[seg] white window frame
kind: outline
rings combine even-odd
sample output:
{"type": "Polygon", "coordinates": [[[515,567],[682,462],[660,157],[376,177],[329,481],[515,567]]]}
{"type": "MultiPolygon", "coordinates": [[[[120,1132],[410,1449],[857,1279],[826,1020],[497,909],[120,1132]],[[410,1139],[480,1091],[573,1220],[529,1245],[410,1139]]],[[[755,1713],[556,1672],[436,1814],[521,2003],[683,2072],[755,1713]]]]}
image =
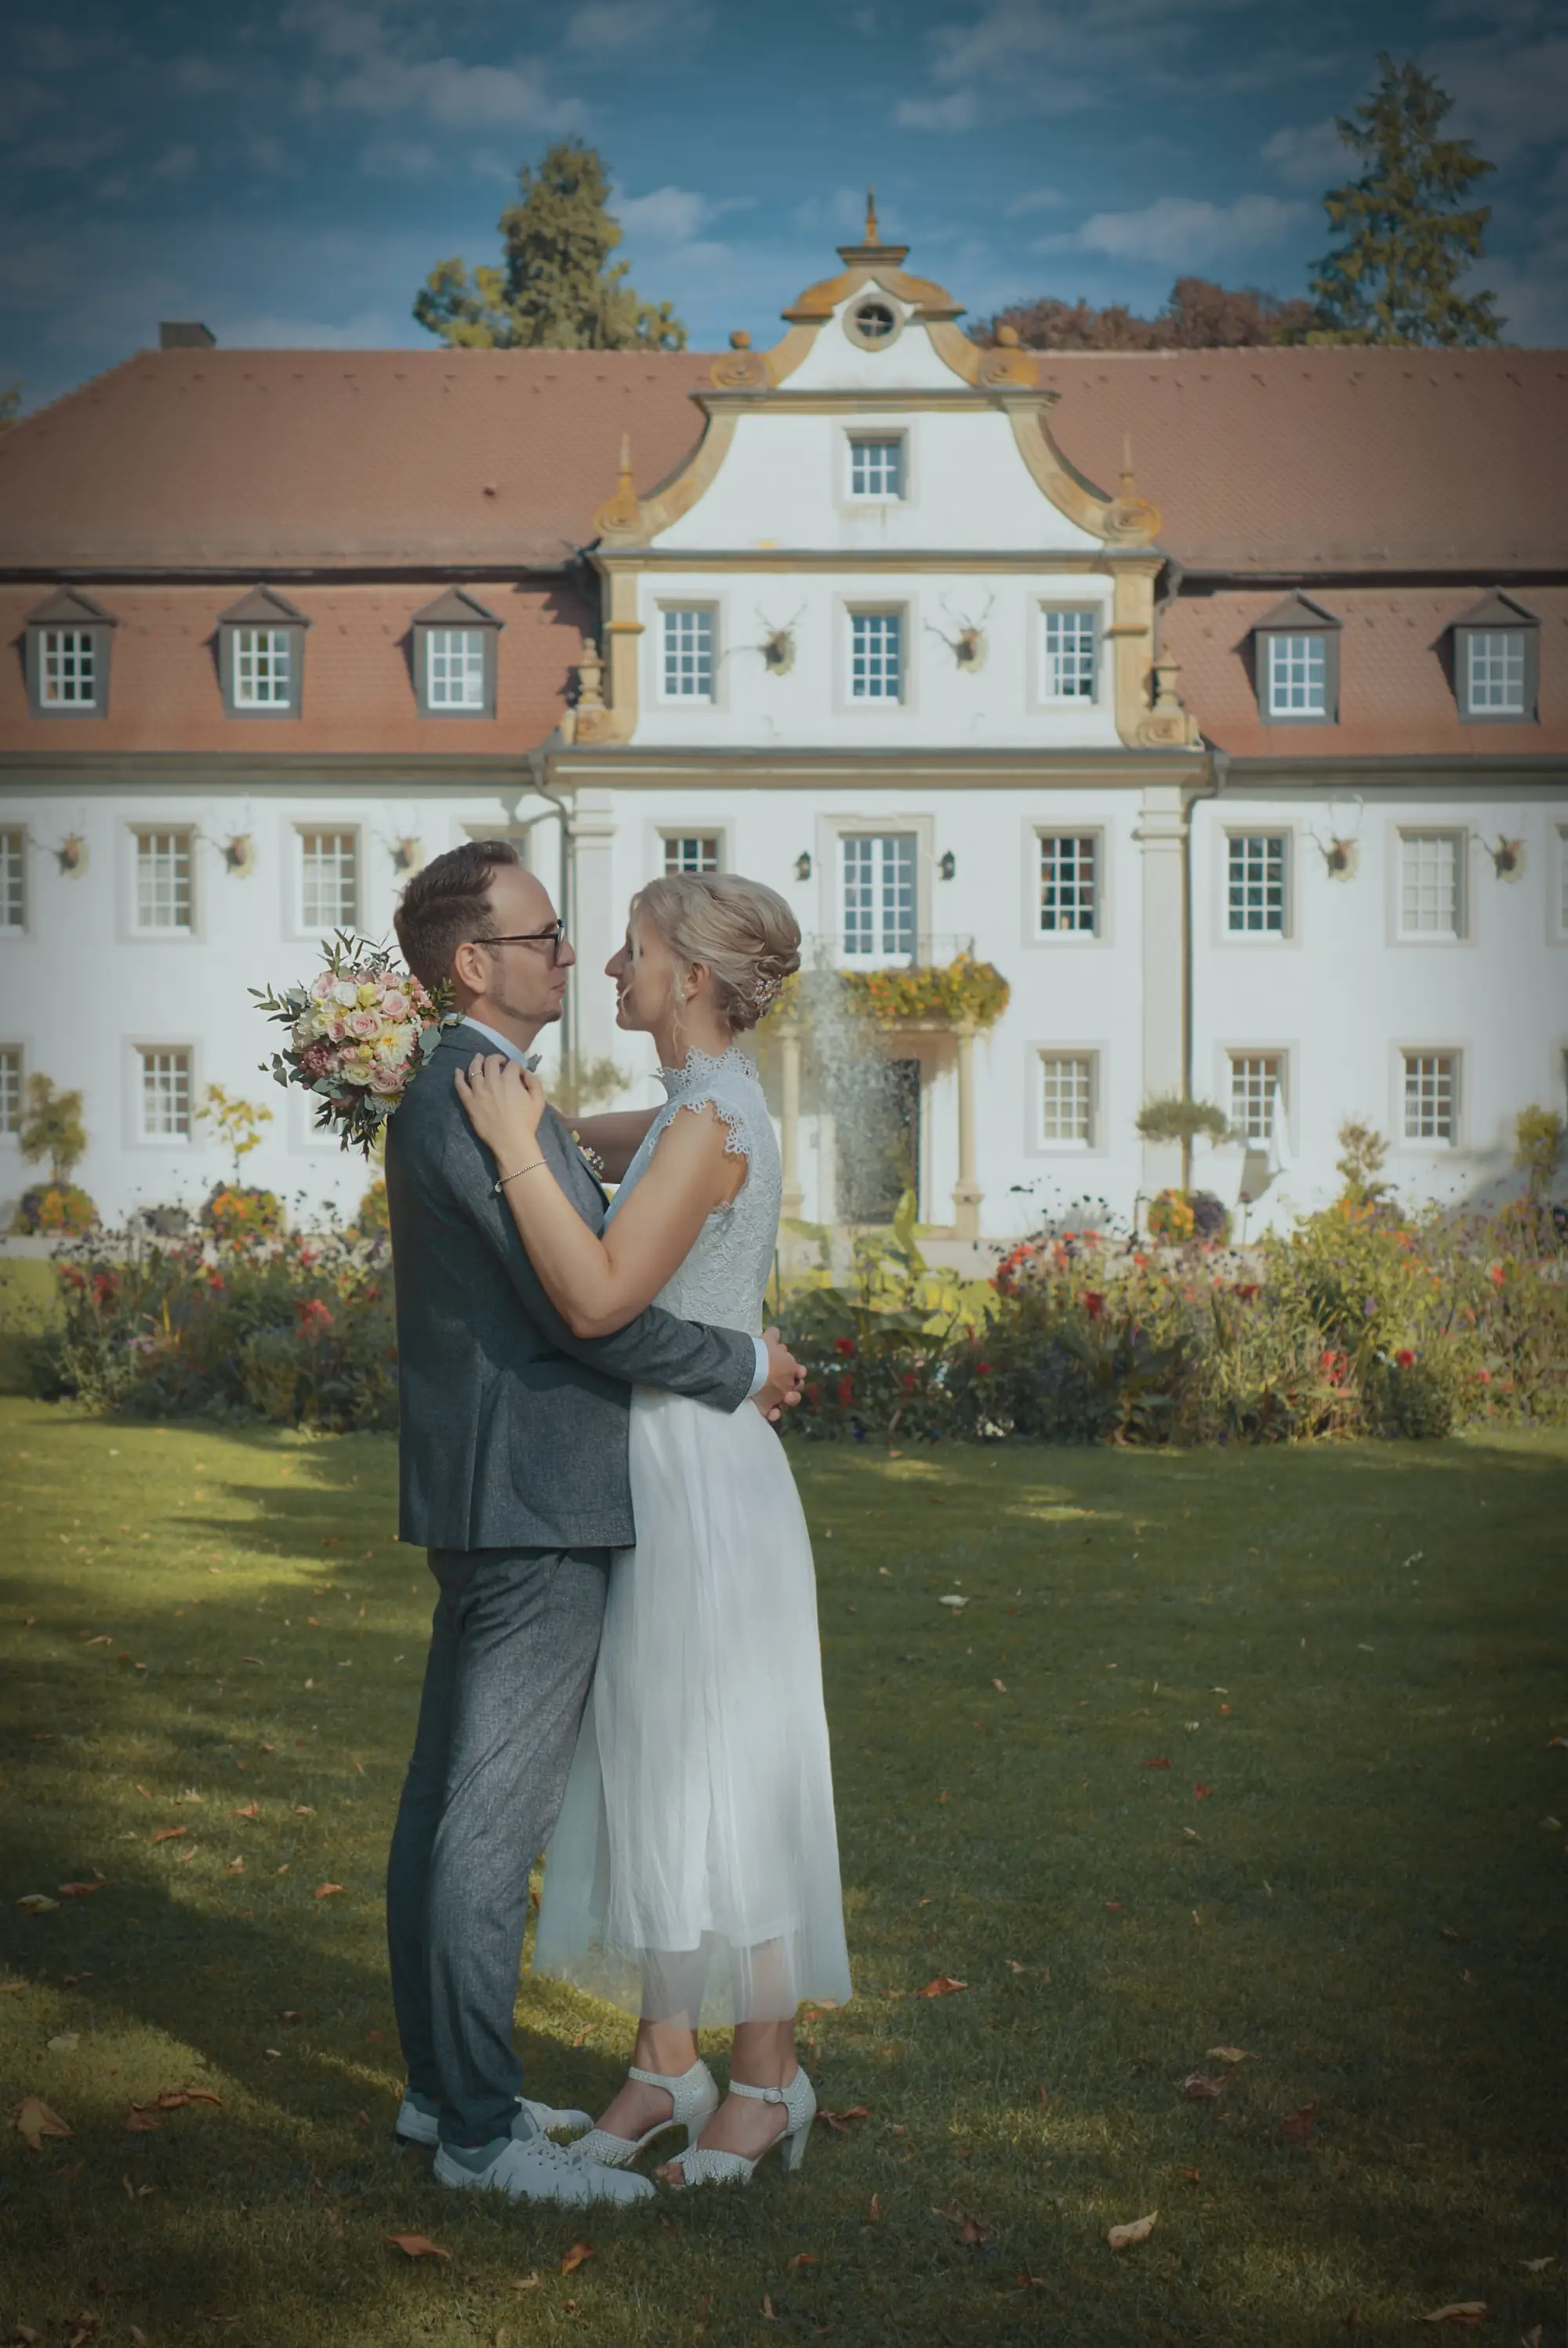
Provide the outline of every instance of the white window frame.
{"type": "Polygon", "coordinates": [[[844,604],[844,680],[845,706],[856,713],[880,712],[909,705],[911,629],[908,606],[901,603],[856,600],[844,604]],[[896,694],[856,694],[855,690],[856,623],[873,621],[892,622],[896,629],[898,689],[896,694]]]}
{"type": "Polygon", "coordinates": [[[845,433],[844,499],[852,507],[884,506],[908,502],[910,493],[910,453],[908,431],[892,427],[884,428],[859,428],[845,433]],[[869,488],[856,486],[857,458],[862,450],[895,448],[895,486],[869,488]]]}
{"type": "Polygon", "coordinates": [[[1055,596],[1040,600],[1037,605],[1035,651],[1036,705],[1053,711],[1080,711],[1098,708],[1103,696],[1105,616],[1103,603],[1093,598],[1070,599],[1055,596]],[[1070,617],[1085,617],[1090,621],[1092,673],[1090,691],[1063,693],[1050,688],[1052,657],[1049,648],[1050,623],[1070,617]]]}
{"type": "Polygon", "coordinates": [[[1029,872],[1033,942],[1052,948],[1100,942],[1105,931],[1107,839],[1103,827],[1094,824],[1071,824],[1062,819],[1047,824],[1037,822],[1030,827],[1032,870],[1029,872]],[[1044,922],[1044,863],[1046,842],[1064,840],[1090,844],[1092,856],[1092,921],[1086,926],[1047,928],[1044,922]]]}
{"type": "Polygon", "coordinates": [[[129,865],[128,933],[136,940],[169,942],[198,938],[200,909],[197,857],[198,833],[193,826],[177,821],[142,821],[128,827],[129,865]],[[144,841],[179,840],[184,848],[187,920],[183,922],[151,922],[143,919],[144,841]]]}
{"type": "Polygon", "coordinates": [[[1276,1089],[1281,1119],[1288,1138],[1293,1112],[1293,1092],[1291,1057],[1288,1048],[1272,1044],[1230,1044],[1223,1047],[1224,1069],[1224,1102],[1233,1140],[1247,1150],[1268,1150],[1274,1139],[1274,1119],[1271,1112],[1266,1130],[1259,1134],[1251,1131],[1236,1118],[1236,1077],[1239,1065],[1273,1061],[1276,1066],[1276,1089]]]}
{"type": "Polygon", "coordinates": [[[29,841],[28,827],[24,823],[0,823],[0,939],[24,939],[28,933],[30,895],[27,860],[29,841]],[[10,917],[14,901],[20,917],[14,922],[10,917]]]}
{"type": "Polygon", "coordinates": [[[1397,944],[1443,948],[1465,943],[1470,937],[1469,835],[1465,828],[1441,822],[1400,824],[1395,828],[1392,880],[1392,934],[1397,944]],[[1406,870],[1408,851],[1426,840],[1443,840],[1452,846],[1454,889],[1454,926],[1450,929],[1409,928],[1406,920],[1406,870]]]}
{"type": "Polygon", "coordinates": [[[1398,1150],[1413,1155],[1450,1157],[1464,1151],[1466,1110],[1465,1053],[1462,1046],[1450,1043],[1406,1043],[1394,1046],[1394,1097],[1391,1124],[1398,1150]],[[1451,1062],[1450,1096],[1451,1131],[1449,1139],[1411,1135],[1408,1128],[1408,1086],[1411,1061],[1445,1059],[1451,1062]]]}
{"type": "Polygon", "coordinates": [[[95,712],[101,708],[101,648],[97,639],[104,630],[90,625],[50,626],[39,630],[38,660],[38,700],[41,710],[48,715],[95,712]],[[56,684],[63,681],[60,672],[67,662],[80,663],[85,657],[93,688],[87,695],[51,693],[51,662],[56,664],[56,684]],[[67,650],[66,639],[74,640],[67,650]]]}
{"type": "Polygon", "coordinates": [[[365,880],[363,829],[354,822],[321,819],[295,822],[292,860],[293,928],[297,936],[319,942],[340,927],[364,935],[365,913],[365,880]],[[347,922],[313,920],[307,915],[307,862],[310,840],[329,838],[350,840],[353,859],[354,901],[353,918],[347,922]]]}
{"type": "Polygon", "coordinates": [[[28,1071],[28,1054],[26,1045],[15,1037],[0,1038],[0,1146],[19,1144],[20,1128],[26,1110],[26,1097],[28,1071]],[[15,1121],[7,1124],[5,1094],[9,1088],[5,1081],[8,1066],[14,1061],[15,1074],[15,1121]]]}
{"type": "Polygon", "coordinates": [[[722,872],[727,869],[725,835],[722,828],[702,824],[675,827],[666,824],[659,827],[659,873],[668,875],[671,871],[706,874],[722,872]],[[706,843],[712,847],[713,860],[711,864],[670,866],[669,849],[677,844],[700,847],[706,843]]]}
{"type": "Polygon", "coordinates": [[[294,669],[299,651],[292,639],[302,633],[296,625],[241,623],[233,626],[231,700],[236,713],[276,715],[292,711],[297,706],[299,680],[294,669]],[[249,691],[245,684],[247,657],[253,664],[260,656],[271,662],[277,659],[281,649],[282,663],[282,694],[259,695],[255,689],[257,680],[253,665],[249,691]],[[255,640],[268,639],[264,652],[255,640]],[[251,649],[247,655],[247,639],[251,640],[251,649]]]}
{"type": "Polygon", "coordinates": [[[921,933],[921,841],[918,833],[908,827],[891,822],[886,827],[849,827],[838,832],[834,860],[834,935],[836,961],[845,968],[864,970],[906,967],[918,961],[921,933]],[[908,842],[907,866],[910,892],[909,951],[906,953],[887,945],[882,900],[886,883],[886,857],[865,857],[866,844],[908,842]],[[848,891],[852,866],[868,865],[875,901],[871,911],[876,942],[865,951],[851,951],[848,935],[848,891]]]}
{"type": "Polygon", "coordinates": [[[661,706],[672,709],[701,709],[719,706],[722,650],[720,612],[717,601],[698,596],[673,596],[658,602],[653,649],[654,666],[653,698],[661,706]],[[708,690],[704,693],[671,692],[667,687],[666,639],[671,621],[688,615],[704,617],[708,629],[708,690]]]}
{"type": "Polygon", "coordinates": [[[142,1148],[193,1150],[202,1146],[197,1132],[197,1110],[200,1099],[197,1048],[193,1041],[144,1038],[135,1039],[129,1046],[132,1079],[128,1123],[131,1144],[142,1148]],[[153,1132],[147,1129],[147,1104],[148,1056],[166,1054],[185,1056],[187,1085],[187,1130],[183,1133],[153,1132]]]}
{"type": "MultiPolygon", "coordinates": [[[[1265,715],[1270,723],[1323,723],[1331,716],[1332,679],[1330,645],[1323,630],[1266,630],[1262,635],[1265,655],[1265,715]],[[1287,661],[1293,658],[1289,647],[1304,647],[1308,662],[1315,648],[1318,669],[1318,699],[1311,704],[1280,700],[1279,689],[1292,690],[1289,677],[1276,678],[1276,660],[1287,661]]],[[[1304,689],[1310,689],[1310,674],[1304,680],[1304,689]]]]}
{"type": "Polygon", "coordinates": [[[1217,832],[1219,864],[1216,904],[1218,939],[1227,945],[1273,948],[1291,942],[1296,935],[1295,898],[1296,862],[1293,828],[1288,824],[1264,820],[1229,823],[1217,832]],[[1276,840],[1281,844],[1281,926],[1276,929],[1232,926],[1231,865],[1233,843],[1259,839],[1276,840]]]}
{"type": "Polygon", "coordinates": [[[1056,1042],[1032,1046],[1032,1083],[1030,1088],[1034,1155],[1081,1158],[1102,1154],[1103,1119],[1102,1108],[1101,1060],[1097,1046],[1056,1042]],[[1048,1136],[1045,1129],[1047,1070],[1051,1065],[1082,1066],[1084,1071],[1086,1129],[1082,1138],[1048,1136]]]}
{"type": "Polygon", "coordinates": [[[488,713],[490,702],[490,657],[495,629],[476,623],[471,625],[427,625],[422,626],[424,671],[423,686],[424,713],[432,716],[481,716],[488,713]],[[464,684],[477,683],[477,690],[462,698],[437,697],[436,671],[438,654],[445,662],[453,660],[449,641],[456,637],[466,641],[461,658],[464,684]]]}
{"type": "MultiPolygon", "coordinates": [[[[1460,629],[1464,667],[1461,697],[1465,716],[1477,721],[1519,719],[1528,715],[1529,661],[1526,628],[1522,625],[1460,629]],[[1502,644],[1503,687],[1515,681],[1507,672],[1517,668],[1517,697],[1509,700],[1476,699],[1478,654],[1489,669],[1495,656],[1490,647],[1502,644]]],[[[1482,690],[1489,693],[1494,680],[1488,675],[1481,679],[1482,690]]]]}

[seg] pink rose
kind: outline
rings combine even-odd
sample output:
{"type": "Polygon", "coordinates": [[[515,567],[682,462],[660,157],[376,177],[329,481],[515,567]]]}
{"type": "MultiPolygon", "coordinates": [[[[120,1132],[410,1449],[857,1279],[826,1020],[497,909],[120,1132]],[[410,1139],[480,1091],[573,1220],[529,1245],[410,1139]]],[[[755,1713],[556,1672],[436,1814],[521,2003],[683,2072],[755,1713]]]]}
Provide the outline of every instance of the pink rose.
{"type": "Polygon", "coordinates": [[[323,1003],[332,997],[335,989],[336,983],[333,973],[324,971],[314,979],[310,989],[313,999],[323,1003]]]}
{"type": "Polygon", "coordinates": [[[318,1041],[308,1046],[301,1055],[299,1065],[302,1073],[313,1079],[327,1074],[333,1067],[335,1056],[327,1042],[318,1041]]]}
{"type": "Polygon", "coordinates": [[[369,1086],[372,1091],[382,1096],[400,1095],[404,1086],[404,1072],[401,1066],[388,1066],[378,1063],[372,1067],[369,1077],[369,1086]]]}
{"type": "Polygon", "coordinates": [[[393,987],[383,996],[381,1007],[384,1017],[391,1019],[401,1019],[406,1016],[411,1007],[408,996],[398,988],[393,987]]]}
{"type": "Polygon", "coordinates": [[[349,1031],[345,1021],[342,1017],[333,1019],[328,1030],[328,1035],[333,1042],[341,1043],[346,1038],[349,1031]]]}
{"type": "Polygon", "coordinates": [[[382,1023],[377,1012],[366,1009],[354,1011],[349,1014],[346,1024],[349,1034],[364,1039],[373,1039],[379,1035],[382,1023]]]}

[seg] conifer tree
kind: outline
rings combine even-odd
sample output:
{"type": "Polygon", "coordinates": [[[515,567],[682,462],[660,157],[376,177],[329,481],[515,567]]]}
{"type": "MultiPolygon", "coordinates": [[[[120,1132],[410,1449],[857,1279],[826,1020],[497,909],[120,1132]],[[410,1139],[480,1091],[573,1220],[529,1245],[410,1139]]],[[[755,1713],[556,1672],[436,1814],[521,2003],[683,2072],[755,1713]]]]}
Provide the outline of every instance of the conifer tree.
{"type": "Polygon", "coordinates": [[[1317,344],[1473,345],[1498,342],[1504,321],[1495,315],[1492,294],[1461,295],[1456,283],[1468,263],[1480,256],[1491,207],[1461,208],[1466,198],[1494,166],[1473,154],[1471,141],[1440,135],[1453,99],[1411,59],[1397,67],[1388,52],[1379,54],[1380,80],[1369,98],[1337,124],[1341,138],[1365,165],[1360,178],[1326,194],[1323,203],[1340,240],[1318,264],[1311,284],[1321,321],[1307,339],[1317,344]]]}
{"type": "Polygon", "coordinates": [[[646,304],[627,282],[628,263],[609,263],[622,232],[608,211],[609,180],[602,158],[578,140],[552,146],[537,168],[526,163],[519,170],[519,200],[507,208],[498,223],[504,245],[504,265],[467,268],[460,257],[438,263],[414,301],[414,314],[420,324],[451,345],[479,348],[684,348],[686,330],[668,304],[646,304]]]}

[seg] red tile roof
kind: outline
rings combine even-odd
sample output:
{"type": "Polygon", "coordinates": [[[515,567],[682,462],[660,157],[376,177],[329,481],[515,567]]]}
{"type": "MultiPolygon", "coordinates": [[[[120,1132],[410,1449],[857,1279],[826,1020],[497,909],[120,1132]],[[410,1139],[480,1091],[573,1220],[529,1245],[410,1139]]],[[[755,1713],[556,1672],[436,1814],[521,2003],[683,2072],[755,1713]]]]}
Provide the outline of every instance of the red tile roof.
{"type": "MultiPolygon", "coordinates": [[[[174,350],[142,353],[0,436],[0,566],[52,571],[156,567],[276,571],[354,564],[466,569],[554,564],[591,537],[593,508],[613,487],[621,432],[630,431],[637,484],[650,489],[693,446],[702,424],[688,395],[709,379],[708,355],[523,351],[174,350]]],[[[1256,572],[1460,570],[1482,582],[1499,572],[1561,567],[1568,556],[1568,352],[1305,349],[1041,356],[1040,380],[1061,394],[1051,421],[1065,454],[1093,479],[1112,487],[1130,433],[1140,489],[1163,509],[1162,543],[1191,569],[1256,572]]]]}

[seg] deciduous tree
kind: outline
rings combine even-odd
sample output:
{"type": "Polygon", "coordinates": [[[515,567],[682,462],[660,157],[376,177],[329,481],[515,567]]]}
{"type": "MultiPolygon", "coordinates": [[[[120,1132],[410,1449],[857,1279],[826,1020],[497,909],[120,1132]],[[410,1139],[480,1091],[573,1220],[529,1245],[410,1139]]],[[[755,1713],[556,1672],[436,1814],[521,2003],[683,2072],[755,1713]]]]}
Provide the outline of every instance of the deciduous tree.
{"type": "Polygon", "coordinates": [[[629,263],[609,262],[622,232],[608,211],[609,181],[602,158],[578,140],[553,146],[537,167],[525,163],[519,170],[519,200],[507,208],[498,223],[504,247],[503,265],[468,267],[457,257],[438,263],[414,301],[414,316],[451,345],[479,348],[684,348],[687,332],[668,304],[650,304],[626,281],[629,263]]]}
{"type": "Polygon", "coordinates": [[[1255,288],[1229,289],[1198,276],[1179,277],[1163,309],[1147,318],[1117,303],[1098,310],[1081,298],[1072,304],[1050,295],[1009,307],[973,329],[976,342],[994,344],[999,328],[1012,328],[1024,346],[1037,350],[1143,351],[1245,346],[1301,342],[1317,315],[1312,304],[1301,298],[1282,299],[1255,288]]]}

